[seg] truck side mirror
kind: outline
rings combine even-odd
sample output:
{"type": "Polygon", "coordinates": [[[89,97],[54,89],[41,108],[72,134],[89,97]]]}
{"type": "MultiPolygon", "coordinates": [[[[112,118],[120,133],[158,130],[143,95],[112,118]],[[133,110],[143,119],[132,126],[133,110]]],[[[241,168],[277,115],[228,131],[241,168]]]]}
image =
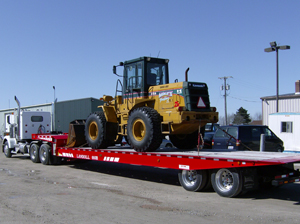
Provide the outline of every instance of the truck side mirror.
{"type": "Polygon", "coordinates": [[[116,66],[114,64],[113,69],[113,74],[116,74],[116,66]]]}
{"type": "Polygon", "coordinates": [[[7,123],[10,124],[10,116],[7,116],[7,123]]]}

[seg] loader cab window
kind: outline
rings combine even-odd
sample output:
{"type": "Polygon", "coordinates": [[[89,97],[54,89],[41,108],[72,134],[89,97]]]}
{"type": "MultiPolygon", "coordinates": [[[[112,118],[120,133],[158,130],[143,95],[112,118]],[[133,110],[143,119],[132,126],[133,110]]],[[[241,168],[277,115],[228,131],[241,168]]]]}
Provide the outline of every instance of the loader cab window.
{"type": "Polygon", "coordinates": [[[168,83],[167,70],[167,66],[164,64],[152,63],[148,63],[147,66],[147,83],[149,86],[166,84],[168,83]]]}
{"type": "Polygon", "coordinates": [[[126,83],[125,88],[128,90],[132,90],[137,91],[137,90],[142,88],[142,63],[138,63],[136,64],[132,64],[128,65],[125,67],[126,71],[125,77],[126,83]]]}

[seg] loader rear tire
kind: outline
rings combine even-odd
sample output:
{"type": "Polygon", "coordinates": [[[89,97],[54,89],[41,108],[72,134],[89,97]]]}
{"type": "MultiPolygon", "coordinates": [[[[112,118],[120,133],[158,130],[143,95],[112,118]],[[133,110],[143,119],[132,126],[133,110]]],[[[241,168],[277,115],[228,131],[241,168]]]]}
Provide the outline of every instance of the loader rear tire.
{"type": "Polygon", "coordinates": [[[103,149],[107,148],[110,144],[110,140],[109,142],[105,137],[106,118],[103,112],[96,112],[94,113],[89,115],[89,116],[86,121],[85,128],[85,137],[88,144],[88,145],[94,149],[103,149]]]}
{"type": "Polygon", "coordinates": [[[174,146],[180,149],[192,149],[197,147],[198,141],[198,131],[196,131],[190,134],[173,135],[169,135],[169,137],[174,146]]]}
{"type": "Polygon", "coordinates": [[[155,109],[147,107],[142,107],[134,110],[130,115],[128,121],[127,130],[127,134],[128,142],[135,151],[142,152],[148,152],[155,151],[160,145],[162,141],[161,125],[161,121],[159,113],[155,109]]]}

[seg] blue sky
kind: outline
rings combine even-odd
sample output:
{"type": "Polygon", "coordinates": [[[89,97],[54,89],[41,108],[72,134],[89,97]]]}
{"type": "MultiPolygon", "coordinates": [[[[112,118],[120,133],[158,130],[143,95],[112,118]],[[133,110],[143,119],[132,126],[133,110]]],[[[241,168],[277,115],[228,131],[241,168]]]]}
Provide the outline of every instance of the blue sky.
{"type": "Polygon", "coordinates": [[[292,93],[295,89],[295,81],[299,79],[300,38],[300,1],[256,0],[247,1],[223,0],[204,1],[200,0],[153,0],[149,1],[135,0],[112,0],[108,1],[94,0],[50,0],[46,1],[36,0],[0,0],[0,64],[1,88],[0,109],[17,106],[14,100],[15,94],[23,106],[33,105],[53,102],[54,94],[52,86],[56,86],[56,97],[61,101],[89,97],[101,98],[103,94],[114,95],[118,76],[112,75],[112,67],[120,62],[143,56],[157,56],[170,59],[169,68],[171,80],[183,81],[186,68],[190,67],[189,80],[208,83],[211,105],[216,107],[222,117],[224,114],[224,99],[220,87],[224,82],[217,77],[232,76],[227,82],[230,86],[227,108],[228,113],[235,113],[241,105],[252,115],[261,111],[261,96],[276,95],[276,53],[264,53],[264,48],[269,47],[269,42],[274,41],[281,45],[290,45],[292,49],[279,52],[280,94],[292,93]]]}

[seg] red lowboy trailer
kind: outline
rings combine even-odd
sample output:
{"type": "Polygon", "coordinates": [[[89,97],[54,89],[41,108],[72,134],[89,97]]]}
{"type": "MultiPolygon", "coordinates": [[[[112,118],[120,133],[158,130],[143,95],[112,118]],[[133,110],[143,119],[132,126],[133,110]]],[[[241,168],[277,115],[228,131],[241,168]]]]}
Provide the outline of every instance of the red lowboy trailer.
{"type": "Polygon", "coordinates": [[[66,145],[68,134],[55,135],[49,134],[32,134],[32,144],[36,144],[38,149],[38,153],[31,152],[30,157],[33,162],[41,162],[46,165],[59,163],[63,160],[83,159],[88,160],[117,163],[156,167],[161,168],[176,169],[179,171],[178,176],[181,184],[187,191],[203,191],[212,187],[220,196],[229,197],[235,197],[242,193],[261,187],[266,187],[277,186],[288,183],[299,182],[300,178],[299,170],[294,170],[294,163],[300,162],[300,155],[289,153],[265,152],[243,151],[222,152],[202,151],[180,151],[177,149],[163,149],[152,152],[137,152],[132,149],[121,147],[113,147],[106,149],[93,149],[88,147],[68,148],[66,145]],[[39,155],[39,160],[36,159],[35,155],[39,155]]]}

